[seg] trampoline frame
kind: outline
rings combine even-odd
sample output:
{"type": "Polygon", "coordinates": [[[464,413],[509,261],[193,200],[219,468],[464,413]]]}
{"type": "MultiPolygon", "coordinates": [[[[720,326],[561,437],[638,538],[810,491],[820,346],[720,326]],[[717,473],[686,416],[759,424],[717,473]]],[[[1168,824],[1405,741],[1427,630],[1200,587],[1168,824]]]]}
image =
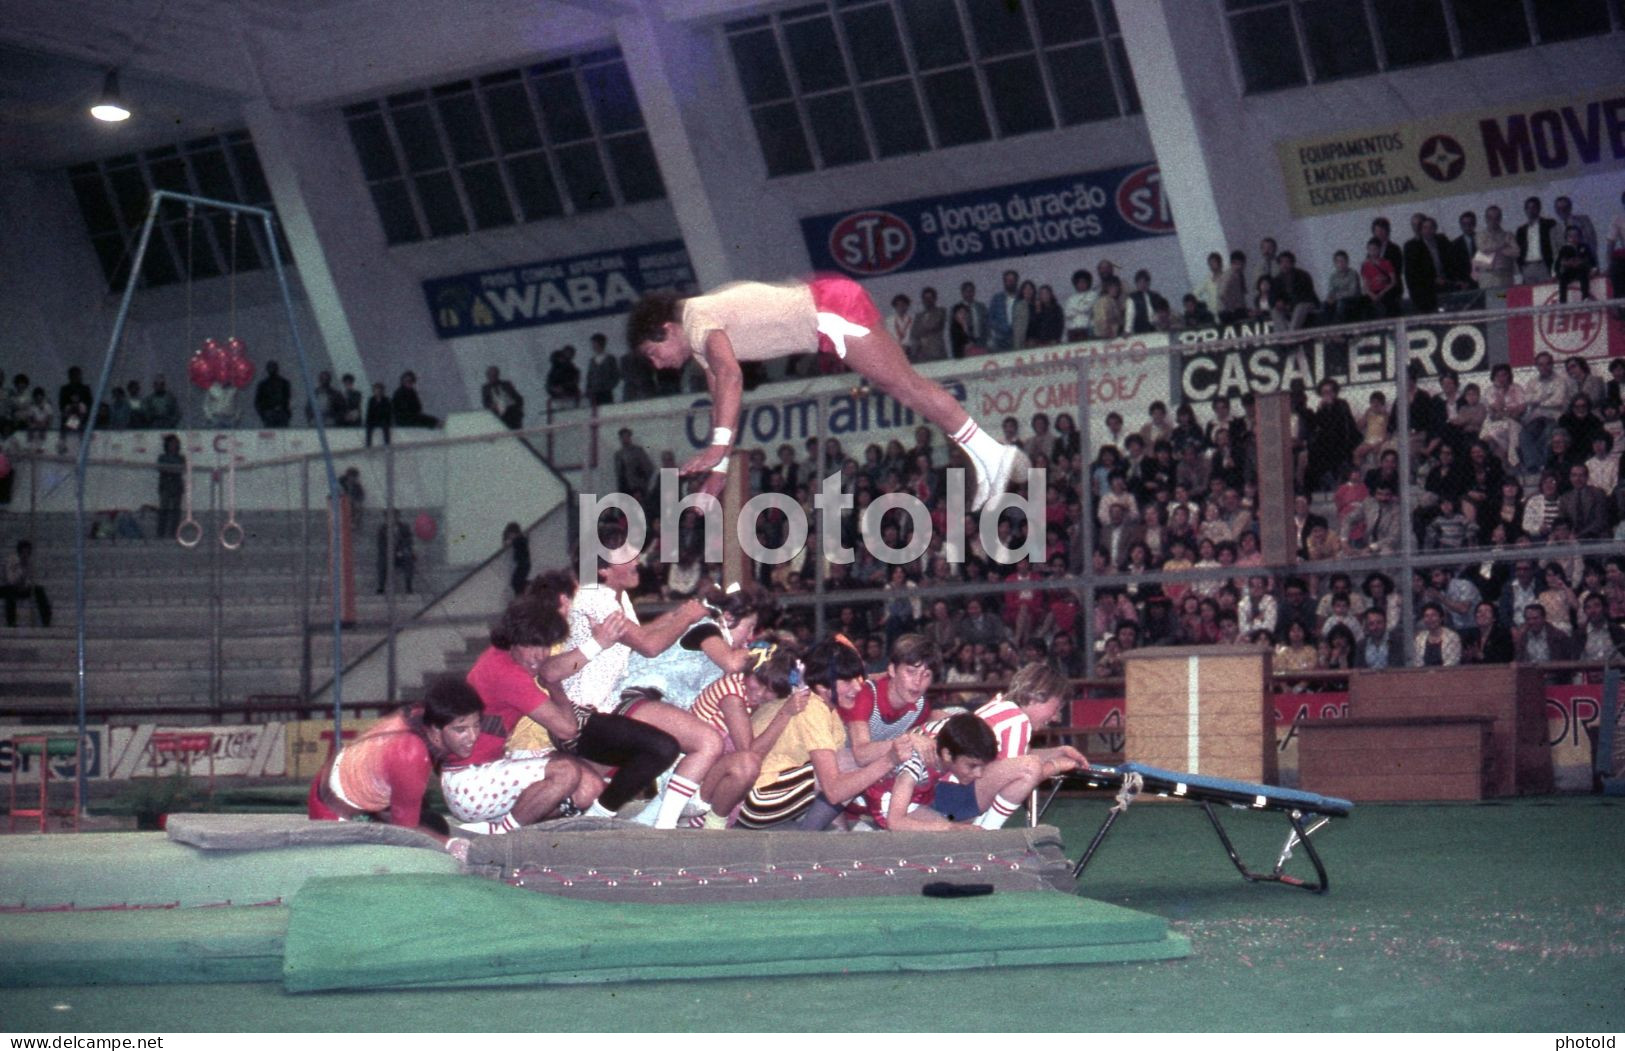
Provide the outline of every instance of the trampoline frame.
{"type": "Polygon", "coordinates": [[[1033,814],[1041,816],[1065,783],[1081,781],[1087,788],[1118,789],[1118,803],[1112,807],[1071,871],[1074,879],[1079,879],[1113,827],[1141,790],[1161,797],[1182,799],[1199,804],[1209,821],[1229,859],[1245,881],[1282,883],[1323,895],[1330,887],[1326,866],[1310,837],[1336,817],[1345,817],[1353,805],[1343,800],[1325,799],[1326,808],[1318,810],[1301,805],[1302,800],[1280,800],[1271,796],[1272,787],[1238,782],[1217,783],[1214,779],[1151,770],[1127,764],[1120,768],[1104,766],[1078,772],[1052,782],[1048,796],[1039,803],[1035,790],[1033,814]],[[1240,810],[1273,811],[1284,814],[1290,826],[1283,845],[1271,870],[1257,872],[1246,865],[1215,810],[1216,803],[1240,810]],[[1313,881],[1290,875],[1283,870],[1299,845],[1317,874],[1313,881]],[[1130,780],[1130,775],[1138,775],[1138,784],[1130,780]]]}

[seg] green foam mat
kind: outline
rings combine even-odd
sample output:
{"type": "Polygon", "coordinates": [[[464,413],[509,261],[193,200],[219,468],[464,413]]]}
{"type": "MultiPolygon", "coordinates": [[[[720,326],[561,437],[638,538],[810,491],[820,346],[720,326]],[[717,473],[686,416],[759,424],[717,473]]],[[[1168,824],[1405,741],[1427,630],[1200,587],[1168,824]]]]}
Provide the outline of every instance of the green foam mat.
{"type": "Polygon", "coordinates": [[[0,941],[8,950],[0,956],[0,986],[96,985],[266,981],[278,980],[283,966],[283,945],[290,912],[285,906],[28,913],[0,914],[0,941]]]}
{"type": "Polygon", "coordinates": [[[876,898],[671,905],[608,903],[556,898],[484,880],[433,875],[311,879],[293,900],[286,941],[284,983],[289,992],[472,985],[555,984],[831,973],[930,971],[1017,965],[1139,961],[1184,957],[1190,949],[1184,936],[1170,934],[1162,918],[1095,901],[1042,892],[1001,893],[970,899],[876,898]]]}
{"type": "Polygon", "coordinates": [[[170,841],[163,833],[116,833],[89,835],[33,835],[8,837],[0,856],[0,908],[22,909],[253,905],[290,900],[308,878],[400,873],[457,873],[459,864],[446,853],[416,848],[362,844],[298,847],[269,851],[204,851],[170,841]]]}

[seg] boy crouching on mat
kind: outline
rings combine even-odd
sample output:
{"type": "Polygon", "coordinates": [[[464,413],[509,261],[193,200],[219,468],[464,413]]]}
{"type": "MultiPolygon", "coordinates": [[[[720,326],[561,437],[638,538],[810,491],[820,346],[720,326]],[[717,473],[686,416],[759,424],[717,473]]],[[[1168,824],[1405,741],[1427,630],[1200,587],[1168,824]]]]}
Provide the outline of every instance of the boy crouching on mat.
{"type": "Polygon", "coordinates": [[[951,773],[962,785],[975,785],[997,754],[997,741],[987,723],[968,712],[945,719],[923,754],[917,751],[891,775],[873,784],[865,791],[862,800],[870,818],[882,830],[909,831],[945,831],[960,827],[931,807],[940,780],[951,773]]]}
{"type": "Polygon", "coordinates": [[[864,683],[864,663],[855,649],[843,640],[827,639],[811,649],[803,660],[804,682],[811,688],[804,710],[792,717],[762,763],[760,774],[745,798],[737,820],[739,828],[762,829],[792,821],[805,813],[820,794],[841,806],[852,800],[874,783],[889,775],[898,762],[906,761],[919,747],[930,747],[921,736],[909,734],[896,738],[887,752],[857,769],[841,770],[836,754],[848,746],[847,733],[839,712],[851,706],[864,683]]]}
{"type": "MultiPolygon", "coordinates": [[[[949,772],[938,787],[931,804],[934,810],[955,821],[974,821],[982,828],[999,829],[1039,784],[1051,777],[1090,767],[1086,758],[1071,745],[1035,750],[1030,747],[1034,728],[1046,728],[1057,719],[1069,689],[1066,678],[1044,664],[1032,663],[1021,667],[1012,677],[1006,691],[975,710],[973,715],[989,727],[997,742],[997,754],[973,785],[949,772]]],[[[926,726],[927,733],[938,733],[946,720],[936,720],[926,726]]]]}

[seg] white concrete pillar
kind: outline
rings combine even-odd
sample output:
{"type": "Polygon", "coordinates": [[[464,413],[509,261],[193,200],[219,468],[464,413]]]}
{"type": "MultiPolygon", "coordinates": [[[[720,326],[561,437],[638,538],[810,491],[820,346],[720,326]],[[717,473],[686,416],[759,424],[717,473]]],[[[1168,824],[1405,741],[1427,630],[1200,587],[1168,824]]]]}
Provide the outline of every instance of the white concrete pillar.
{"type": "Polygon", "coordinates": [[[1225,256],[1235,248],[1247,252],[1251,270],[1260,238],[1291,227],[1277,182],[1281,178],[1273,154],[1256,156],[1246,132],[1248,106],[1242,95],[1219,5],[1179,0],[1136,0],[1116,5],[1125,45],[1144,110],[1146,124],[1172,209],[1189,281],[1194,289],[1207,280],[1206,255],[1216,250],[1225,256]]]}
{"type": "Polygon", "coordinates": [[[772,279],[806,271],[811,266],[796,218],[766,182],[764,165],[747,110],[739,99],[732,72],[712,31],[662,20],[653,4],[615,19],[614,26],[684,242],[702,289],[741,278],[772,279]]]}
{"type": "Polygon", "coordinates": [[[278,216],[294,258],[283,263],[297,263],[299,281],[309,302],[335,374],[354,373],[359,390],[368,391],[370,382],[340,291],[334,268],[319,232],[323,217],[320,198],[332,193],[333,176],[331,158],[314,155],[307,117],[273,108],[269,103],[257,99],[246,104],[243,111],[274,201],[278,216]],[[305,172],[320,173],[321,180],[303,178],[305,172]]]}

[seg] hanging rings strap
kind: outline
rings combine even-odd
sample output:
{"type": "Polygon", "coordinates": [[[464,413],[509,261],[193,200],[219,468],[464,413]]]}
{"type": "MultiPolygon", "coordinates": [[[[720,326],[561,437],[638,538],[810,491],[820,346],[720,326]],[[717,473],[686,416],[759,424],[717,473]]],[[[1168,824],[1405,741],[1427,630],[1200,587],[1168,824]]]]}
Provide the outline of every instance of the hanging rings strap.
{"type": "Polygon", "coordinates": [[[188,549],[196,547],[201,541],[203,534],[203,527],[195,518],[193,512],[193,494],[190,455],[183,452],[183,501],[184,517],[177,527],[175,538],[180,545],[188,549]]]}
{"type": "Polygon", "coordinates": [[[236,452],[233,448],[228,451],[228,461],[226,477],[226,520],[220,529],[219,537],[222,547],[228,550],[236,550],[241,547],[244,539],[244,530],[235,518],[237,509],[235,485],[236,465],[236,452]]]}

